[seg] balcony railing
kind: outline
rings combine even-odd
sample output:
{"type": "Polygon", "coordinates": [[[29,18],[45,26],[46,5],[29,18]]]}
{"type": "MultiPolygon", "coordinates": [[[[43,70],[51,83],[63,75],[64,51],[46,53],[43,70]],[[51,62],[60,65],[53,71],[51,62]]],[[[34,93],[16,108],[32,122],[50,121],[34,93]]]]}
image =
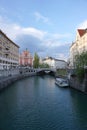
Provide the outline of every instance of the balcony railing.
{"type": "Polygon", "coordinates": [[[8,50],[11,48],[8,46],[5,47],[7,51],[8,50]]]}
{"type": "Polygon", "coordinates": [[[10,59],[9,58],[1,57],[0,57],[0,60],[5,61],[12,63],[17,63],[18,65],[19,61],[10,59]]]}
{"type": "Polygon", "coordinates": [[[9,50],[5,50],[4,53],[6,54],[10,54],[10,51],[9,50]]]}

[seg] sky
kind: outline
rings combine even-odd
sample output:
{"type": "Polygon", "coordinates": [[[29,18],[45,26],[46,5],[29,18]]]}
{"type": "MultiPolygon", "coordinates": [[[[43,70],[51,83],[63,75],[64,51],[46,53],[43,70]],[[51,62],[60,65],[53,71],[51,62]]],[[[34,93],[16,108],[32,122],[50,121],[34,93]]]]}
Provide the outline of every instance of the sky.
{"type": "Polygon", "coordinates": [[[35,53],[35,52],[42,58],[49,56],[55,58],[68,61],[69,55],[69,51],[71,44],[75,41],[76,33],[77,29],[83,29],[87,28],[87,0],[0,0],[0,29],[14,42],[18,45],[20,46],[20,52],[21,52],[27,48],[33,57],[35,53]]]}

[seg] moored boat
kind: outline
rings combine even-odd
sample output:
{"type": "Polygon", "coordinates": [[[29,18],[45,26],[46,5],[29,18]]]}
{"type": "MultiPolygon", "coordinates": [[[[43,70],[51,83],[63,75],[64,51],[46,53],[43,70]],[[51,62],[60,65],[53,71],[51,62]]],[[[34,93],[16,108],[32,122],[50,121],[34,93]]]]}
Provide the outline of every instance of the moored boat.
{"type": "Polygon", "coordinates": [[[68,87],[69,85],[68,80],[66,79],[60,78],[56,78],[55,81],[56,84],[61,87],[68,87]]]}

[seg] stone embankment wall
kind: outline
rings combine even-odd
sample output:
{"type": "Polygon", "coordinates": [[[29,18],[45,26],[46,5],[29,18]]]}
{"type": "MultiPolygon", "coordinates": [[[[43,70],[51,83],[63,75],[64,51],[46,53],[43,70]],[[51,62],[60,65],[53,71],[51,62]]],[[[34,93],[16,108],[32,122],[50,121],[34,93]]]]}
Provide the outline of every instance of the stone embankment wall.
{"type": "Polygon", "coordinates": [[[87,93],[87,71],[85,71],[85,75],[83,81],[80,81],[77,76],[71,76],[69,80],[70,87],[71,87],[80,91],[83,92],[87,93]]]}
{"type": "Polygon", "coordinates": [[[13,75],[9,75],[7,78],[7,76],[5,77],[1,77],[0,80],[0,91],[8,87],[8,86],[16,81],[27,77],[36,75],[36,72],[28,72],[30,73],[19,74],[13,75]]]}
{"type": "Polygon", "coordinates": [[[5,88],[6,88],[11,84],[16,81],[27,77],[32,76],[38,75],[38,71],[40,71],[40,69],[26,68],[21,68],[19,69],[18,67],[17,69],[5,70],[0,70],[0,91],[4,89],[5,88]]]}

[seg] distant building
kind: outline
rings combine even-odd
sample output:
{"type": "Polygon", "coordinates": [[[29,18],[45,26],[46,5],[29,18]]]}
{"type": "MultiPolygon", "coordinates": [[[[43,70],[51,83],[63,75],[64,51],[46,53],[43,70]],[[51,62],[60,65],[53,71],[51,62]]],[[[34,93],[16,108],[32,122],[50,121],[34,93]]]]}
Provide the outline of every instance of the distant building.
{"type": "Polygon", "coordinates": [[[33,64],[33,59],[29,51],[26,49],[26,50],[22,52],[19,56],[19,62],[20,66],[30,66],[30,68],[33,64]]]}
{"type": "Polygon", "coordinates": [[[73,42],[70,48],[70,65],[72,69],[74,67],[75,57],[77,54],[81,54],[82,52],[87,51],[87,29],[78,29],[76,34],[76,38],[75,42],[73,42]]]}
{"type": "Polygon", "coordinates": [[[43,59],[43,63],[47,63],[51,68],[61,69],[65,69],[67,66],[67,62],[66,62],[63,60],[56,59],[51,57],[47,57],[43,59]]]}
{"type": "Polygon", "coordinates": [[[19,46],[12,41],[11,39],[6,36],[6,34],[3,34],[5,33],[0,30],[0,69],[8,69],[17,67],[19,63],[19,46]]]}

